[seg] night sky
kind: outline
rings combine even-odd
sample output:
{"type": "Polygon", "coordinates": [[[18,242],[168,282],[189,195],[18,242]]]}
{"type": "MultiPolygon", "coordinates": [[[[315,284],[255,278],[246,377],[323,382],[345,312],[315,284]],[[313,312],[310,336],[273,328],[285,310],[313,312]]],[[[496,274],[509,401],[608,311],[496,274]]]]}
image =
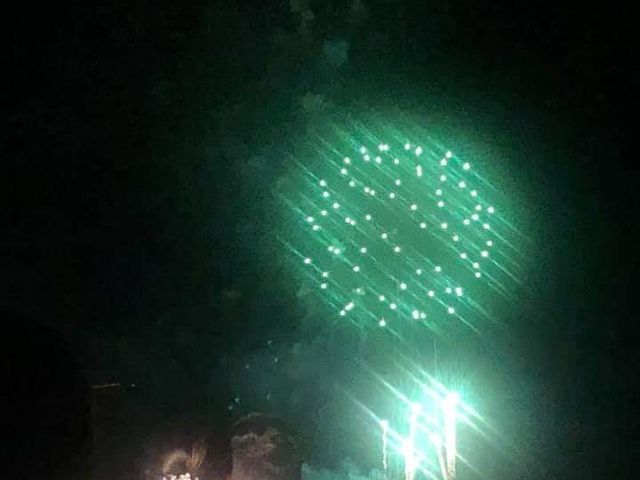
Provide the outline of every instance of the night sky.
{"type": "MultiPolygon", "coordinates": [[[[356,445],[337,394],[350,385],[361,394],[344,365],[350,365],[349,352],[334,350],[313,317],[298,280],[290,276],[272,235],[283,224],[274,195],[295,150],[312,128],[341,111],[364,115],[389,111],[432,120],[455,142],[465,140],[485,156],[502,159],[488,169],[510,195],[530,233],[529,270],[517,302],[502,312],[503,332],[488,345],[471,347],[470,362],[477,362],[485,415],[510,436],[521,437],[522,458],[498,458],[488,471],[495,478],[627,478],[640,449],[634,430],[638,427],[637,324],[632,308],[637,265],[637,166],[625,148],[631,144],[632,34],[630,14],[614,3],[427,1],[381,0],[310,2],[220,0],[216,2],[64,2],[38,7],[22,3],[3,14],[2,163],[3,180],[2,299],[7,338],[19,322],[17,349],[47,358],[29,339],[37,325],[66,347],[80,368],[93,409],[90,469],[100,478],[134,469],[119,452],[143,452],[148,438],[187,429],[204,431],[221,450],[230,421],[253,409],[284,415],[300,433],[308,460],[322,468],[336,468],[348,456],[370,469],[367,443],[356,445]],[[91,386],[119,382],[123,387],[98,393],[91,386]],[[348,427],[326,426],[340,421],[348,427]]],[[[56,375],[70,367],[46,363],[56,375]]]]}

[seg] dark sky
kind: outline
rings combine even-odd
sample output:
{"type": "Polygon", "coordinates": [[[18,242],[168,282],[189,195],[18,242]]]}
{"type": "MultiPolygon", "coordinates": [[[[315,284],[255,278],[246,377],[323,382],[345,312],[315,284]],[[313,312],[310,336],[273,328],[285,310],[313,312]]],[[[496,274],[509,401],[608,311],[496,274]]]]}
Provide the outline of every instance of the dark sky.
{"type": "Polygon", "coordinates": [[[436,1],[310,2],[315,17],[304,49],[299,17],[285,1],[221,2],[67,2],[38,6],[22,3],[3,15],[2,155],[5,227],[2,242],[2,302],[31,321],[53,327],[71,346],[90,384],[112,382],[135,383],[145,393],[133,403],[144,411],[217,411],[224,424],[229,401],[235,394],[230,366],[263,351],[269,338],[286,349],[298,340],[303,307],[277,265],[259,245],[273,223],[269,194],[286,165],[282,152],[304,134],[310,114],[302,110],[300,98],[311,92],[344,109],[377,108],[376,102],[410,108],[419,97],[447,99],[468,124],[481,117],[489,134],[513,138],[511,149],[521,149],[513,168],[528,202],[540,206],[529,212],[544,260],[535,275],[538,286],[514,317],[513,371],[527,367],[558,405],[561,427],[547,419],[547,456],[565,448],[570,460],[553,464],[565,478],[620,477],[640,450],[632,429],[637,426],[637,325],[632,309],[637,262],[637,168],[625,149],[634,137],[631,110],[633,33],[630,13],[615,3],[436,1]],[[321,62],[323,41],[344,38],[349,44],[348,63],[334,72],[321,62]]]}

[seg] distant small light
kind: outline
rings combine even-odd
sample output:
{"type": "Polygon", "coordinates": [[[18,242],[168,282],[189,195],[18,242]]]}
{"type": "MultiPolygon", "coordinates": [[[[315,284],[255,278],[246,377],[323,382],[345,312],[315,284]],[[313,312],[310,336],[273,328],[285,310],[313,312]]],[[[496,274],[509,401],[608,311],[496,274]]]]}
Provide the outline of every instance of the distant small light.
{"type": "Polygon", "coordinates": [[[314,221],[314,217],[312,216],[308,216],[306,219],[307,222],[309,223],[313,223],[314,221]]]}
{"type": "Polygon", "coordinates": [[[395,198],[395,194],[396,193],[393,192],[389,193],[389,197],[390,199],[394,199],[395,198]]]}
{"type": "Polygon", "coordinates": [[[349,311],[353,309],[354,305],[354,304],[355,303],[351,302],[346,305],[345,310],[349,311]]]}
{"type": "Polygon", "coordinates": [[[334,246],[329,246],[328,249],[329,252],[334,252],[335,248],[334,246]]]}
{"type": "Polygon", "coordinates": [[[364,295],[364,289],[361,287],[359,287],[355,289],[355,293],[359,295],[364,295]]]}
{"type": "Polygon", "coordinates": [[[485,230],[489,230],[490,229],[490,225],[488,223],[484,223],[483,226],[483,227],[485,230]]]}
{"type": "Polygon", "coordinates": [[[441,196],[442,195],[442,191],[441,189],[437,189],[435,192],[435,193],[437,196],[441,196]]]}
{"type": "Polygon", "coordinates": [[[423,273],[422,269],[416,269],[416,273],[417,275],[421,275],[423,273]]]}
{"type": "Polygon", "coordinates": [[[334,209],[338,209],[340,208],[340,204],[336,202],[334,202],[333,205],[332,205],[334,209]]]}
{"type": "Polygon", "coordinates": [[[410,143],[405,143],[404,148],[406,150],[410,150],[411,148],[411,147],[410,143]]]}
{"type": "Polygon", "coordinates": [[[418,207],[416,204],[412,204],[410,207],[410,208],[412,211],[416,211],[418,207]]]}
{"type": "Polygon", "coordinates": [[[319,185],[322,187],[326,187],[327,186],[327,182],[323,179],[319,181],[319,185]]]}
{"type": "Polygon", "coordinates": [[[452,288],[450,287],[446,287],[445,291],[447,294],[451,294],[452,292],[452,288]]]}
{"type": "Polygon", "coordinates": [[[351,223],[351,219],[350,217],[346,217],[345,219],[345,223],[351,224],[349,223],[351,223]]]}
{"type": "Polygon", "coordinates": [[[491,240],[487,240],[486,245],[490,247],[493,246],[493,241],[491,240]]]}
{"type": "Polygon", "coordinates": [[[452,157],[452,153],[451,151],[447,151],[445,155],[447,157],[445,158],[450,158],[452,157]]]}
{"type": "Polygon", "coordinates": [[[381,327],[385,327],[387,324],[385,320],[384,319],[380,319],[378,323],[379,326],[381,327]]]}
{"type": "Polygon", "coordinates": [[[456,287],[455,290],[456,295],[459,297],[463,296],[463,289],[460,287],[456,287]]]}
{"type": "Polygon", "coordinates": [[[393,250],[394,250],[395,253],[400,253],[401,251],[401,247],[397,246],[395,246],[393,250]]]}
{"type": "Polygon", "coordinates": [[[441,225],[442,230],[443,229],[447,229],[448,228],[448,224],[445,222],[444,221],[441,225]]]}
{"type": "Polygon", "coordinates": [[[360,272],[360,267],[358,266],[354,266],[353,269],[353,271],[357,273],[358,272],[360,272]]]}
{"type": "Polygon", "coordinates": [[[439,266],[436,266],[435,269],[436,272],[441,272],[442,270],[443,269],[439,266]]]}
{"type": "Polygon", "coordinates": [[[339,316],[344,316],[346,315],[346,311],[345,310],[341,310],[339,314],[341,315],[339,316]]]}
{"type": "Polygon", "coordinates": [[[420,228],[422,229],[426,229],[427,228],[427,224],[425,222],[421,222],[420,224],[420,228]]]}
{"type": "Polygon", "coordinates": [[[413,319],[417,320],[420,319],[420,312],[418,310],[414,310],[413,309],[412,314],[413,319]]]}
{"type": "Polygon", "coordinates": [[[496,211],[495,210],[493,206],[489,206],[487,210],[489,214],[492,214],[496,211]]]}
{"type": "Polygon", "coordinates": [[[388,238],[388,234],[386,233],[382,233],[381,236],[382,239],[386,240],[388,238]]]}
{"type": "Polygon", "coordinates": [[[321,289],[327,289],[328,285],[327,283],[323,283],[320,285],[321,289]]]}
{"type": "Polygon", "coordinates": [[[417,156],[421,155],[423,151],[422,146],[421,148],[420,146],[415,149],[415,153],[417,156]]]}
{"type": "Polygon", "coordinates": [[[366,247],[362,247],[361,249],[360,247],[360,251],[362,254],[366,254],[367,253],[367,249],[366,247]]]}
{"type": "Polygon", "coordinates": [[[458,184],[459,188],[466,188],[466,183],[464,181],[460,181],[458,184]]]}
{"type": "Polygon", "coordinates": [[[385,297],[384,295],[379,295],[379,301],[384,302],[386,298],[385,297]]]}
{"type": "Polygon", "coordinates": [[[351,180],[349,183],[350,188],[351,187],[355,187],[356,184],[355,181],[351,180]]]}
{"type": "Polygon", "coordinates": [[[447,310],[448,313],[451,314],[455,314],[455,308],[451,307],[448,307],[447,310]]]}
{"type": "Polygon", "coordinates": [[[489,252],[485,250],[481,252],[481,256],[486,258],[487,257],[489,256],[489,252]]]}
{"type": "Polygon", "coordinates": [[[479,263],[477,262],[473,262],[472,265],[474,269],[479,269],[480,267],[479,263]]]}
{"type": "Polygon", "coordinates": [[[435,292],[433,290],[429,290],[428,292],[428,296],[430,297],[434,297],[435,296],[435,292]]]}
{"type": "Polygon", "coordinates": [[[406,290],[407,288],[407,287],[406,283],[402,282],[399,286],[401,290],[406,290]]]}
{"type": "Polygon", "coordinates": [[[351,164],[351,159],[349,157],[345,157],[343,161],[344,161],[344,163],[348,165],[351,164]]]}
{"type": "Polygon", "coordinates": [[[470,225],[470,220],[468,219],[464,219],[463,222],[464,225],[470,225]]]}
{"type": "Polygon", "coordinates": [[[397,165],[400,163],[400,160],[396,158],[393,160],[393,162],[396,166],[397,165]]]}
{"type": "Polygon", "coordinates": [[[331,195],[330,194],[328,191],[324,191],[322,195],[323,195],[323,197],[327,198],[331,195]]]}
{"type": "Polygon", "coordinates": [[[384,151],[385,147],[385,145],[384,144],[380,144],[378,147],[380,151],[384,151]]]}
{"type": "Polygon", "coordinates": [[[341,252],[342,251],[338,248],[335,248],[333,253],[337,255],[339,255],[341,252]]]}
{"type": "Polygon", "coordinates": [[[377,195],[376,194],[376,191],[373,189],[370,190],[370,195],[373,196],[377,195]]]}
{"type": "Polygon", "coordinates": [[[391,303],[390,302],[389,307],[392,310],[396,310],[397,308],[397,304],[395,303],[391,303]]]}
{"type": "Polygon", "coordinates": [[[370,156],[367,154],[365,154],[364,157],[363,157],[366,162],[370,161],[370,156]]]}
{"type": "Polygon", "coordinates": [[[416,173],[417,177],[422,177],[423,173],[423,169],[421,165],[417,165],[416,168],[416,173]]]}
{"type": "Polygon", "coordinates": [[[455,235],[452,237],[453,241],[458,242],[459,240],[459,236],[457,235],[455,235]]]}
{"type": "Polygon", "coordinates": [[[426,313],[422,312],[420,314],[420,319],[426,319],[426,313]]]}
{"type": "Polygon", "coordinates": [[[327,210],[321,210],[320,214],[323,216],[327,216],[328,214],[327,210]]]}
{"type": "Polygon", "coordinates": [[[400,179],[396,179],[395,181],[395,185],[398,186],[400,186],[402,182],[401,181],[400,179]]]}
{"type": "Polygon", "coordinates": [[[305,258],[304,261],[305,264],[310,264],[312,263],[312,259],[310,258],[305,258]]]}
{"type": "Polygon", "coordinates": [[[441,208],[444,207],[445,203],[445,202],[441,200],[437,202],[437,206],[441,208]]]}
{"type": "Polygon", "coordinates": [[[376,156],[375,161],[377,164],[381,164],[382,162],[382,158],[380,156],[376,156]]]}
{"type": "Polygon", "coordinates": [[[465,170],[469,170],[471,168],[470,163],[466,162],[463,165],[463,169],[465,170]]]}
{"type": "Polygon", "coordinates": [[[476,197],[477,195],[477,191],[475,190],[473,190],[470,192],[471,196],[476,197]]]}
{"type": "Polygon", "coordinates": [[[369,193],[370,192],[370,188],[367,186],[365,186],[363,190],[364,190],[365,193],[369,193]]]}
{"type": "Polygon", "coordinates": [[[440,165],[442,166],[446,166],[447,164],[447,160],[448,159],[444,158],[440,160],[440,165]]]}
{"type": "Polygon", "coordinates": [[[446,181],[447,178],[446,175],[441,175],[440,177],[440,181],[442,182],[446,181]]]}
{"type": "Polygon", "coordinates": [[[472,220],[476,221],[479,220],[479,215],[474,213],[474,214],[471,215],[472,220]]]}
{"type": "Polygon", "coordinates": [[[323,278],[327,278],[329,276],[329,272],[325,271],[326,272],[322,272],[322,274],[321,274],[323,278]]]}
{"type": "Polygon", "coordinates": [[[317,231],[321,229],[321,227],[320,226],[316,224],[317,225],[313,225],[312,229],[315,231],[317,231]]]}
{"type": "Polygon", "coordinates": [[[346,175],[348,172],[346,168],[341,168],[340,172],[342,175],[346,175]]]}
{"type": "Polygon", "coordinates": [[[482,210],[482,206],[479,204],[475,206],[475,210],[477,211],[481,211],[482,210]]]}
{"type": "Polygon", "coordinates": [[[480,278],[481,276],[481,272],[475,272],[475,276],[476,278],[480,278]]]}
{"type": "Polygon", "coordinates": [[[360,153],[364,154],[364,153],[368,152],[367,151],[366,147],[362,146],[360,148],[360,153]]]}
{"type": "Polygon", "coordinates": [[[465,259],[469,258],[468,257],[467,253],[463,252],[461,253],[460,254],[460,258],[465,259]]]}

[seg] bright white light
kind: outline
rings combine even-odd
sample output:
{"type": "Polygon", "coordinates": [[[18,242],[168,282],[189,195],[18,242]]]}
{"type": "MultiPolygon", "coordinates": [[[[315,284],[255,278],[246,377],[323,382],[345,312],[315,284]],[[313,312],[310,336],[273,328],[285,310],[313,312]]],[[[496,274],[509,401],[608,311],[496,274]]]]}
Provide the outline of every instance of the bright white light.
{"type": "Polygon", "coordinates": [[[437,196],[441,196],[442,195],[442,191],[441,189],[437,189],[435,192],[435,193],[437,196]]]}
{"type": "Polygon", "coordinates": [[[440,181],[442,182],[446,181],[447,178],[446,175],[441,175],[440,177],[440,181]]]}
{"type": "Polygon", "coordinates": [[[322,187],[326,187],[327,186],[327,182],[323,179],[319,181],[319,185],[322,187]]]}
{"type": "Polygon", "coordinates": [[[437,206],[441,208],[444,207],[445,203],[445,202],[441,200],[437,202],[437,206]]]}
{"type": "Polygon", "coordinates": [[[446,406],[455,406],[459,401],[459,394],[456,392],[448,392],[448,393],[444,400],[446,406]]]}
{"type": "Polygon", "coordinates": [[[391,303],[390,302],[389,307],[392,310],[396,310],[397,308],[397,304],[395,303],[391,303]]]}
{"type": "Polygon", "coordinates": [[[427,224],[425,222],[421,222],[420,224],[420,228],[422,229],[426,229],[427,228],[427,224]]]}
{"type": "Polygon", "coordinates": [[[416,204],[412,204],[410,207],[410,208],[412,211],[416,211],[418,207],[416,204]]]}
{"type": "Polygon", "coordinates": [[[430,297],[434,297],[435,296],[435,292],[433,290],[429,290],[428,292],[428,296],[430,297]]]}
{"type": "Polygon", "coordinates": [[[334,202],[333,205],[332,205],[334,209],[338,209],[340,208],[340,204],[336,202],[334,202]]]}
{"type": "Polygon", "coordinates": [[[473,262],[472,265],[474,269],[479,269],[480,267],[479,263],[477,262],[473,262]]]}
{"type": "Polygon", "coordinates": [[[395,246],[394,248],[394,252],[396,253],[400,253],[401,252],[401,248],[399,246],[395,246]]]}
{"type": "Polygon", "coordinates": [[[349,183],[350,188],[351,187],[355,187],[356,184],[355,181],[351,180],[349,183]]]}
{"type": "Polygon", "coordinates": [[[354,266],[353,269],[353,271],[357,273],[358,272],[360,271],[360,267],[358,266],[354,266]]]}
{"type": "Polygon", "coordinates": [[[420,312],[418,310],[414,310],[413,309],[412,314],[413,319],[418,320],[420,317],[420,312]]]}
{"type": "Polygon", "coordinates": [[[489,206],[491,207],[488,207],[487,212],[488,210],[488,213],[492,214],[496,211],[495,210],[493,206],[489,206]]]}
{"type": "Polygon", "coordinates": [[[333,253],[336,255],[339,255],[341,252],[342,251],[338,248],[335,248],[333,253]]]}
{"type": "Polygon", "coordinates": [[[382,162],[382,158],[378,156],[375,158],[375,162],[378,164],[381,164],[382,162]]]}
{"type": "Polygon", "coordinates": [[[327,198],[331,195],[330,194],[328,191],[324,191],[322,195],[323,195],[323,197],[327,198]]]}
{"type": "Polygon", "coordinates": [[[369,193],[370,192],[370,188],[367,186],[365,186],[363,190],[364,190],[365,193],[369,193]]]}
{"type": "Polygon", "coordinates": [[[364,154],[364,153],[368,152],[367,151],[366,147],[362,146],[360,148],[360,153],[364,154]]]}
{"type": "Polygon", "coordinates": [[[344,163],[349,165],[350,163],[351,165],[351,159],[349,157],[345,157],[344,159],[344,163]]]}
{"type": "Polygon", "coordinates": [[[385,296],[383,295],[379,295],[379,301],[384,302],[385,300],[385,296]]]}
{"type": "Polygon", "coordinates": [[[447,294],[451,294],[452,292],[452,291],[451,287],[446,287],[445,291],[447,294]]]}
{"type": "Polygon", "coordinates": [[[400,160],[396,158],[393,160],[393,162],[396,166],[397,165],[400,163],[400,160]]]}
{"type": "Polygon", "coordinates": [[[463,169],[465,170],[469,170],[471,168],[470,163],[466,162],[463,165],[463,169]]]}
{"type": "Polygon", "coordinates": [[[383,144],[379,144],[378,148],[379,148],[380,151],[384,151],[385,145],[383,144]]]}
{"type": "Polygon", "coordinates": [[[326,272],[322,272],[322,274],[321,274],[323,278],[327,278],[329,276],[329,272],[325,271],[326,272]]]}
{"type": "Polygon", "coordinates": [[[475,272],[475,276],[476,278],[480,278],[481,276],[481,272],[475,272]]]}
{"type": "Polygon", "coordinates": [[[322,228],[318,225],[313,225],[312,229],[315,231],[321,230],[319,229],[322,228]]]}
{"type": "Polygon", "coordinates": [[[349,311],[353,309],[354,305],[354,304],[355,303],[351,302],[346,305],[345,310],[349,311]]]}
{"type": "Polygon", "coordinates": [[[320,214],[323,216],[327,216],[328,214],[327,210],[321,210],[320,214]]]}
{"type": "Polygon", "coordinates": [[[310,258],[305,258],[304,261],[305,264],[310,264],[312,263],[312,259],[310,258]]]}
{"type": "Polygon", "coordinates": [[[407,288],[407,287],[406,283],[402,282],[404,283],[400,283],[400,289],[402,290],[406,290],[407,288]]]}
{"type": "Polygon", "coordinates": [[[375,196],[376,192],[375,190],[371,189],[370,191],[370,195],[375,196]]]}
{"type": "Polygon", "coordinates": [[[457,235],[455,235],[452,237],[453,241],[458,242],[459,240],[459,236],[457,235]]]}
{"type": "Polygon", "coordinates": [[[475,210],[477,211],[481,211],[482,210],[482,206],[479,204],[475,206],[475,210]]]}
{"type": "Polygon", "coordinates": [[[323,283],[320,285],[321,289],[327,289],[328,286],[327,283],[323,283]]]}
{"type": "Polygon", "coordinates": [[[421,148],[420,146],[415,149],[415,153],[417,156],[421,155],[423,151],[422,146],[421,148]]]}
{"type": "Polygon", "coordinates": [[[429,435],[429,440],[438,450],[441,448],[442,444],[442,440],[441,436],[435,433],[430,432],[429,435]]]}
{"type": "Polygon", "coordinates": [[[436,272],[441,272],[442,270],[443,269],[439,266],[436,266],[435,269],[436,272]]]}
{"type": "Polygon", "coordinates": [[[445,158],[450,158],[452,157],[452,153],[451,151],[447,151],[445,155],[447,157],[445,158]]]}
{"type": "Polygon", "coordinates": [[[396,193],[393,192],[389,193],[389,197],[390,199],[394,199],[395,198],[395,194],[396,193]]]}
{"type": "MultiPolygon", "coordinates": [[[[386,321],[384,319],[380,319],[378,323],[379,326],[381,327],[385,327],[386,325],[386,321]]],[[[386,428],[388,428],[388,423],[387,426],[386,428]]],[[[385,428],[384,426],[383,428],[385,428]]]]}
{"type": "Polygon", "coordinates": [[[486,258],[487,257],[489,256],[489,252],[485,250],[481,252],[481,256],[486,258]]]}
{"type": "Polygon", "coordinates": [[[395,181],[395,185],[398,186],[400,186],[402,182],[401,181],[400,179],[396,179],[395,181]]]}
{"type": "Polygon", "coordinates": [[[341,170],[340,171],[342,175],[347,175],[348,172],[346,168],[341,168],[341,170]]]}
{"type": "Polygon", "coordinates": [[[484,223],[483,226],[483,227],[485,230],[489,230],[490,229],[490,225],[488,223],[484,223]]]}
{"type": "Polygon", "coordinates": [[[471,196],[475,197],[477,196],[477,192],[478,191],[474,190],[472,191],[471,192],[471,196]]]}
{"type": "Polygon", "coordinates": [[[416,269],[416,273],[417,275],[421,275],[423,271],[421,270],[423,269],[416,269]]]}
{"type": "Polygon", "coordinates": [[[381,236],[381,238],[386,240],[388,238],[388,234],[386,233],[382,233],[381,236]]]}
{"type": "Polygon", "coordinates": [[[334,252],[335,248],[334,246],[329,246],[328,249],[329,252],[334,252]]]}
{"type": "Polygon", "coordinates": [[[459,297],[463,296],[463,289],[460,287],[456,287],[455,290],[456,295],[459,297]]]}
{"type": "Polygon", "coordinates": [[[360,251],[362,254],[366,254],[367,253],[367,249],[366,247],[362,247],[361,249],[360,247],[360,251]]]}
{"type": "Polygon", "coordinates": [[[460,181],[458,184],[458,185],[460,188],[464,188],[466,187],[466,183],[464,181],[460,181]]]}
{"type": "Polygon", "coordinates": [[[345,220],[345,222],[349,224],[350,222],[351,224],[351,219],[350,217],[346,217],[345,220]]]}
{"type": "Polygon", "coordinates": [[[411,147],[410,143],[405,143],[404,148],[406,150],[410,150],[411,148],[411,147]]]}
{"type": "Polygon", "coordinates": [[[420,318],[422,319],[426,319],[426,313],[422,312],[420,314],[420,318]]]}
{"type": "Polygon", "coordinates": [[[365,215],[365,219],[368,221],[369,221],[373,218],[372,217],[370,214],[366,214],[368,215],[365,215]]]}
{"type": "Polygon", "coordinates": [[[447,310],[448,313],[451,314],[455,314],[455,308],[453,307],[448,307],[447,310]]]}
{"type": "Polygon", "coordinates": [[[314,217],[310,216],[309,215],[306,219],[307,222],[312,223],[314,222],[314,217]]]}
{"type": "Polygon", "coordinates": [[[447,160],[448,159],[445,158],[441,159],[440,164],[442,166],[446,166],[447,164],[447,160]]]}
{"type": "Polygon", "coordinates": [[[339,312],[340,316],[344,316],[346,315],[346,311],[344,310],[342,310],[339,312]]]}
{"type": "Polygon", "coordinates": [[[471,215],[472,220],[476,221],[479,220],[479,215],[474,213],[474,214],[471,215]]]}
{"type": "Polygon", "coordinates": [[[468,256],[467,253],[463,252],[464,253],[460,253],[460,258],[465,259],[467,259],[468,256]]]}
{"type": "Polygon", "coordinates": [[[447,229],[448,228],[448,224],[445,222],[444,221],[441,225],[442,230],[443,229],[447,229]]]}
{"type": "Polygon", "coordinates": [[[422,177],[423,173],[423,169],[421,165],[417,165],[416,168],[416,173],[417,177],[422,177]]]}
{"type": "Polygon", "coordinates": [[[370,160],[370,156],[367,154],[365,154],[364,157],[363,157],[366,162],[369,162],[370,160]]]}

